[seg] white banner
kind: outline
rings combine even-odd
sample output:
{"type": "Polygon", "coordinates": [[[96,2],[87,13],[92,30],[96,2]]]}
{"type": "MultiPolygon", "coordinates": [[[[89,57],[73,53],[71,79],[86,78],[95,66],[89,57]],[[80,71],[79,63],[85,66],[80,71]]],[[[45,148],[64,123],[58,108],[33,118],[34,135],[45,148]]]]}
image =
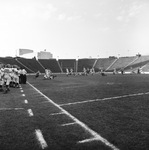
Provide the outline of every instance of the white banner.
{"type": "Polygon", "coordinates": [[[27,49],[19,49],[19,55],[21,55],[29,53],[33,53],[33,50],[27,49]]]}

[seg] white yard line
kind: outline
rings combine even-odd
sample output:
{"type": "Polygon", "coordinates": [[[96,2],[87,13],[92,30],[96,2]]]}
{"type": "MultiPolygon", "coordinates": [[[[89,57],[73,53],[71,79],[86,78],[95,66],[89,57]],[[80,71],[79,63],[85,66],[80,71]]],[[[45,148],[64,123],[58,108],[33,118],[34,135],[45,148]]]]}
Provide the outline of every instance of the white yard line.
{"type": "Polygon", "coordinates": [[[37,129],[35,131],[36,137],[39,142],[40,146],[41,144],[42,149],[45,149],[47,146],[48,148],[48,146],[42,134],[41,130],[37,129]]]}
{"type": "Polygon", "coordinates": [[[94,102],[99,101],[111,100],[123,98],[126,97],[124,98],[137,96],[144,95],[148,95],[149,93],[149,92],[144,93],[131,94],[120,96],[118,96],[112,97],[100,99],[96,99],[83,101],[74,102],[70,103],[61,104],[58,106],[63,106],[72,105],[86,103],[94,102]]]}
{"type": "Polygon", "coordinates": [[[0,111],[9,110],[23,110],[25,108],[0,108],[0,111]]]}
{"type": "Polygon", "coordinates": [[[77,124],[76,122],[72,122],[72,123],[61,124],[61,126],[67,126],[77,124]]]}
{"type": "Polygon", "coordinates": [[[89,138],[91,139],[87,139],[80,141],[77,142],[80,143],[84,143],[91,142],[99,139],[93,138],[89,138]]]}
{"type": "Polygon", "coordinates": [[[117,147],[112,144],[107,140],[104,138],[99,134],[91,129],[85,124],[72,115],[64,109],[54,102],[48,97],[45,95],[31,84],[28,82],[27,82],[30,86],[40,94],[44,96],[49,102],[61,110],[61,112],[63,112],[70,118],[79,125],[87,132],[91,134],[92,137],[98,139],[96,140],[100,141],[109,147],[113,150],[119,150],[117,147]]]}
{"type": "Polygon", "coordinates": [[[65,114],[64,112],[59,112],[61,113],[51,113],[50,116],[58,115],[65,114]]]}

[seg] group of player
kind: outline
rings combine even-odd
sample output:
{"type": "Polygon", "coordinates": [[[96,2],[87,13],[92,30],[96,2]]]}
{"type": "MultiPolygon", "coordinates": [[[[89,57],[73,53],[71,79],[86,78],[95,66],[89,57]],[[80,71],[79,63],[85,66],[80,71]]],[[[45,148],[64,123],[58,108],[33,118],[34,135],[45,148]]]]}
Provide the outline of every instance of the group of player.
{"type": "Polygon", "coordinates": [[[68,69],[70,68],[66,68],[66,76],[68,77],[70,75],[76,75],[73,69],[72,68],[68,69]]]}
{"type": "Polygon", "coordinates": [[[78,75],[87,76],[90,74],[92,75],[96,73],[95,72],[94,68],[89,68],[91,69],[87,68],[83,67],[83,68],[82,72],[77,72],[79,73],[74,72],[74,70],[72,68],[68,69],[70,68],[66,68],[66,76],[68,77],[70,75],[76,75],[74,76],[78,75]]]}
{"type": "Polygon", "coordinates": [[[25,69],[19,69],[21,68],[16,65],[12,65],[8,64],[7,65],[0,63],[0,92],[2,92],[6,94],[6,92],[7,94],[9,90],[10,92],[10,87],[17,88],[21,87],[20,86],[20,84],[26,84],[26,79],[27,81],[26,75],[27,73],[25,69]]]}
{"type": "MultiPolygon", "coordinates": [[[[84,67],[82,72],[77,72],[79,73],[73,72],[75,71],[71,68],[66,68],[66,76],[68,77],[70,75],[75,75],[73,76],[79,75],[86,76],[90,74],[92,75],[96,73],[95,72],[94,68],[89,69],[88,67],[87,69],[84,67]]],[[[43,76],[43,79],[53,79],[58,76],[54,75],[50,69],[45,68],[45,72],[43,76]]],[[[37,71],[35,75],[35,79],[37,79],[40,75],[41,74],[40,71],[37,71]]]]}
{"type": "MultiPolygon", "coordinates": [[[[71,68],[66,68],[66,76],[69,77],[67,76],[71,75],[78,76],[76,75],[83,76],[94,75],[96,73],[95,70],[92,66],[92,68],[86,68],[84,66],[82,72],[76,72],[71,68]]],[[[45,68],[45,72],[43,78],[44,79],[53,79],[57,76],[55,75],[54,75],[50,69],[45,68]]],[[[121,73],[123,76],[124,72],[124,68],[122,68],[117,71],[115,67],[113,70],[113,74],[115,74],[113,75],[121,73]]],[[[107,76],[107,75],[106,71],[102,68],[99,68],[99,71],[97,73],[98,73],[102,76],[107,76]]],[[[35,75],[35,79],[39,77],[40,73],[41,75],[40,71],[37,71],[35,75]]],[[[140,74],[141,74],[142,70],[141,72],[141,67],[139,67],[137,73],[140,74]]]]}
{"type": "MultiPolygon", "coordinates": [[[[89,69],[88,67],[87,70],[84,66],[83,71],[84,72],[78,73],[81,75],[85,75],[86,76],[90,74],[92,75],[96,73],[95,72],[94,68],[89,69]]],[[[124,73],[125,75],[125,71],[123,67],[122,68],[118,70],[117,71],[115,67],[113,70],[113,75],[118,74],[119,74],[119,73],[123,75],[124,73]]],[[[136,71],[133,70],[131,66],[130,70],[131,69],[130,73],[132,74],[136,73],[137,74],[142,74],[143,72],[141,67],[138,67],[137,70],[135,68],[136,71]]],[[[106,69],[100,68],[99,69],[98,73],[102,76],[107,76],[107,74],[105,70],[106,69]]]]}
{"type": "MultiPolygon", "coordinates": [[[[49,79],[50,79],[50,80],[55,78],[57,76],[55,75],[54,75],[50,69],[46,68],[45,67],[45,72],[43,78],[44,80],[49,79]]],[[[37,71],[35,75],[35,79],[38,78],[41,73],[39,72],[41,71],[37,71]]]]}

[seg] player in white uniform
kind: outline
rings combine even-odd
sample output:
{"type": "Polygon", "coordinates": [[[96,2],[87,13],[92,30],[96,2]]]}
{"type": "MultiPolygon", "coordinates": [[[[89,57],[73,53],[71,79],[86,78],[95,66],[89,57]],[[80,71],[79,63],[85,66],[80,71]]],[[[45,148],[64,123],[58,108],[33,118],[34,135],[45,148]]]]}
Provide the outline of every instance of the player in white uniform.
{"type": "Polygon", "coordinates": [[[48,79],[50,77],[50,73],[49,69],[45,68],[45,70],[44,79],[48,79]]]}
{"type": "Polygon", "coordinates": [[[54,79],[56,76],[57,75],[53,75],[51,70],[46,68],[45,70],[44,79],[54,79]]]}
{"type": "Polygon", "coordinates": [[[74,72],[72,68],[70,70],[70,75],[74,75],[74,72]]]}
{"type": "Polygon", "coordinates": [[[17,68],[13,68],[12,71],[11,75],[12,79],[12,85],[13,87],[17,87],[18,89],[19,85],[19,74],[17,68]]]}
{"type": "Polygon", "coordinates": [[[113,71],[113,75],[117,74],[116,68],[114,68],[113,71]]]}
{"type": "Polygon", "coordinates": [[[90,70],[90,74],[93,75],[95,74],[95,72],[94,68],[91,68],[90,70]]]}
{"type": "Polygon", "coordinates": [[[4,67],[3,73],[4,72],[2,77],[3,79],[3,80],[5,87],[4,93],[8,93],[6,92],[10,91],[9,86],[11,81],[11,77],[12,69],[10,65],[7,65],[5,69],[4,67]]]}
{"type": "Polygon", "coordinates": [[[67,78],[70,73],[68,68],[66,68],[66,74],[67,78]]]}
{"type": "Polygon", "coordinates": [[[84,66],[83,71],[83,75],[87,76],[87,70],[84,66]]]}
{"type": "Polygon", "coordinates": [[[3,64],[0,64],[0,92],[4,91],[3,90],[3,73],[4,75],[3,68],[3,64]]]}

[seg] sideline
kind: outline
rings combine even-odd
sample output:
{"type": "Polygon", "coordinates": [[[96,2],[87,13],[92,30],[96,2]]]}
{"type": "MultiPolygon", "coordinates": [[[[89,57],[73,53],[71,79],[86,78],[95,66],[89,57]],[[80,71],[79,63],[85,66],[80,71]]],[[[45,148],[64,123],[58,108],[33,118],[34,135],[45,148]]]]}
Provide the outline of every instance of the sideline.
{"type": "Polygon", "coordinates": [[[60,109],[60,111],[64,113],[65,114],[75,122],[79,125],[87,132],[91,134],[92,138],[93,139],[100,141],[109,147],[113,150],[119,150],[117,147],[112,144],[107,140],[105,138],[101,137],[101,135],[91,129],[85,124],[76,118],[60,106],[56,103],[50,99],[50,98],[45,95],[35,87],[31,84],[28,82],[26,83],[28,84],[36,91],[41,95],[44,97],[52,104],[56,107],[60,109]]]}

